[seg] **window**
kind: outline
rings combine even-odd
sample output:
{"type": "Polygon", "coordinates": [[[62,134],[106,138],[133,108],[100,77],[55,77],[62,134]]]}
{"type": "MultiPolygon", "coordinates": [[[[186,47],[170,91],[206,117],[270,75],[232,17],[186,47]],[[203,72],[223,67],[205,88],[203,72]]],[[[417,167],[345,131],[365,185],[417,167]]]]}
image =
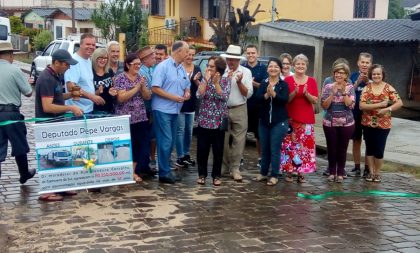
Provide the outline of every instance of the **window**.
{"type": "Polygon", "coordinates": [[[50,55],[52,50],[54,46],[54,43],[51,43],[47,48],[42,55],[45,56],[49,56],[50,55]]]}
{"type": "Polygon", "coordinates": [[[230,1],[222,0],[201,0],[200,3],[201,8],[200,9],[200,13],[203,18],[210,19],[216,19],[220,18],[220,7],[222,4],[226,4],[229,11],[230,1]]]}
{"type": "Polygon", "coordinates": [[[151,1],[151,15],[161,16],[165,16],[165,0],[155,0],[151,1]]]}
{"type": "Polygon", "coordinates": [[[354,3],[354,18],[375,18],[375,10],[376,0],[355,0],[354,3]]]}
{"type": "Polygon", "coordinates": [[[8,31],[7,26],[3,25],[0,25],[0,40],[7,40],[8,38],[8,31]]]}
{"type": "Polygon", "coordinates": [[[60,48],[61,44],[61,42],[56,42],[58,43],[55,43],[54,47],[51,53],[51,55],[58,49],[60,48]]]}

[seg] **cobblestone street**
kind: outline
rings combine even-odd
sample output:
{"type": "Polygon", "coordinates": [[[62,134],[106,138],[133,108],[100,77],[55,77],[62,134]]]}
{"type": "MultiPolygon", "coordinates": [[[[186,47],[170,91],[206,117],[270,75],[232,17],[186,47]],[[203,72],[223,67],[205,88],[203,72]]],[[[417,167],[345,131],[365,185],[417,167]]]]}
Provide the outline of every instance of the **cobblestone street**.
{"type": "MultiPolygon", "coordinates": [[[[19,176],[13,159],[8,158],[2,165],[2,176],[0,183],[0,252],[341,252],[420,252],[420,198],[385,197],[356,195],[331,197],[320,201],[298,198],[297,193],[319,194],[331,191],[359,192],[371,190],[420,193],[420,184],[414,178],[400,174],[384,174],[382,184],[369,183],[357,178],[347,178],[343,184],[330,183],[321,175],[326,163],[323,158],[318,158],[318,172],[307,177],[308,182],[302,185],[281,181],[277,186],[271,187],[250,180],[257,174],[255,147],[248,145],[245,153],[244,180],[241,184],[224,177],[222,187],[213,187],[208,178],[206,187],[195,184],[197,175],[196,168],[192,167],[182,172],[183,180],[175,185],[161,185],[156,179],[137,184],[106,188],[100,193],[90,193],[83,191],[58,203],[38,202],[38,176],[21,186],[18,181],[19,176]]],[[[34,98],[24,98],[23,112],[28,119],[34,116],[34,98]]],[[[32,150],[29,156],[31,168],[36,166],[32,126],[28,126],[28,136],[32,150]]],[[[195,142],[192,156],[195,157],[195,142]]]]}

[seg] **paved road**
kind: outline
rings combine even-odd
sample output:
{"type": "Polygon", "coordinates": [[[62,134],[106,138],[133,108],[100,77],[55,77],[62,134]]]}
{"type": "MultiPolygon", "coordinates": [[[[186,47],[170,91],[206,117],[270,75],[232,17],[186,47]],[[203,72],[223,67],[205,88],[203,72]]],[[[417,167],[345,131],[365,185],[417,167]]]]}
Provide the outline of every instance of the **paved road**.
{"type": "MultiPolygon", "coordinates": [[[[183,181],[174,186],[158,184],[157,180],[147,181],[141,184],[106,188],[101,194],[81,191],[77,196],[69,198],[60,203],[44,203],[37,201],[38,177],[21,187],[18,182],[17,168],[9,158],[3,165],[3,173],[0,183],[0,252],[341,252],[420,252],[420,198],[379,197],[358,195],[333,197],[320,201],[298,198],[297,193],[317,194],[329,191],[348,192],[360,192],[368,190],[394,191],[420,193],[420,184],[411,177],[397,174],[385,174],[383,184],[374,184],[351,178],[345,180],[343,184],[329,183],[318,173],[308,176],[308,183],[299,186],[296,182],[288,184],[283,181],[273,188],[249,180],[257,173],[255,148],[248,146],[245,152],[244,182],[237,183],[225,178],[221,187],[215,188],[208,183],[205,187],[196,185],[196,167],[183,171],[183,181]]],[[[28,117],[33,117],[34,99],[24,98],[23,112],[28,117]]],[[[37,166],[33,149],[30,154],[30,165],[37,166]]],[[[319,171],[325,166],[325,159],[318,158],[319,171]]],[[[33,148],[33,130],[29,127],[29,140],[33,148]]]]}

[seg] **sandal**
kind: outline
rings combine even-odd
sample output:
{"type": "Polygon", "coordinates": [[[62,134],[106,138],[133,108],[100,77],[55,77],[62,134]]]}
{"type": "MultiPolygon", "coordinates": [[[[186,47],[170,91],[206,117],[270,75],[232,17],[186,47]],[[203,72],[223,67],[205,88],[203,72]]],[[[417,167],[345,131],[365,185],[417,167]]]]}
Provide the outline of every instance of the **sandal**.
{"type": "Polygon", "coordinates": [[[254,178],[253,177],[253,181],[259,182],[266,181],[267,180],[267,176],[265,176],[260,174],[258,175],[254,178]]]}
{"type": "Polygon", "coordinates": [[[297,181],[299,183],[306,183],[306,181],[304,177],[305,176],[299,175],[298,174],[297,181]]]}
{"type": "Polygon", "coordinates": [[[64,197],[57,194],[53,193],[51,194],[44,194],[38,197],[40,198],[37,198],[41,201],[49,202],[62,201],[63,201],[64,197]]]}
{"type": "Polygon", "coordinates": [[[293,181],[293,175],[291,173],[287,173],[285,179],[286,182],[292,183],[293,181]]]}
{"type": "Polygon", "coordinates": [[[141,183],[143,181],[141,177],[138,175],[134,173],[133,176],[133,180],[137,183],[141,183]]]}
{"type": "Polygon", "coordinates": [[[372,174],[368,174],[368,176],[364,179],[368,182],[373,182],[373,178],[372,174]]]}
{"type": "Polygon", "coordinates": [[[213,185],[216,186],[220,186],[221,185],[221,181],[220,178],[216,177],[213,179],[213,185]]]}
{"type": "Polygon", "coordinates": [[[205,177],[199,177],[196,182],[198,183],[196,184],[203,185],[205,184],[205,177]]]}
{"type": "Polygon", "coordinates": [[[344,179],[343,176],[339,176],[337,177],[335,182],[338,183],[343,183],[344,179]]]}
{"type": "Polygon", "coordinates": [[[331,175],[327,178],[328,182],[334,182],[335,180],[335,175],[331,175]]]}
{"type": "Polygon", "coordinates": [[[275,186],[278,182],[279,181],[278,178],[274,177],[269,177],[271,178],[267,181],[267,185],[270,186],[275,186]]]}
{"type": "Polygon", "coordinates": [[[381,177],[379,175],[375,175],[373,178],[373,182],[377,182],[377,183],[381,182],[381,177]]]}

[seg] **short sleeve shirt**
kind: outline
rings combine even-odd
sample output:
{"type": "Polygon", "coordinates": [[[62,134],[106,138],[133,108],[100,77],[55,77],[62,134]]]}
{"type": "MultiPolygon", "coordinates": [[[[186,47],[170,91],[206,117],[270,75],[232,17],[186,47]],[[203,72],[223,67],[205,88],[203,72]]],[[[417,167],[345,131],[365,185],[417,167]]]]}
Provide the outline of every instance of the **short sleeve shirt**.
{"type": "MultiPolygon", "coordinates": [[[[159,87],[165,91],[173,95],[178,96],[183,96],[186,89],[190,89],[190,81],[186,72],[185,68],[180,64],[177,65],[173,58],[169,56],[169,58],[158,64],[155,69],[153,73],[152,83],[152,87],[159,87]]],[[[164,113],[171,114],[179,114],[182,107],[183,103],[179,103],[157,95],[153,93],[152,100],[152,110],[156,110],[164,113]]]]}
{"type": "MultiPolygon", "coordinates": [[[[247,68],[251,71],[252,75],[253,81],[260,83],[268,77],[267,68],[268,67],[260,62],[259,62],[253,67],[251,67],[247,62],[242,65],[247,68]]],[[[258,88],[253,87],[253,93],[251,97],[249,98],[247,102],[249,106],[252,106],[257,105],[256,96],[258,88]]]]}
{"type": "MultiPolygon", "coordinates": [[[[391,105],[401,99],[399,95],[392,86],[386,83],[381,93],[376,95],[373,92],[371,83],[366,85],[366,91],[362,93],[360,101],[368,104],[372,104],[379,103],[386,100],[391,105]]],[[[391,112],[388,112],[383,115],[378,114],[378,110],[370,110],[368,111],[363,111],[362,118],[362,125],[374,128],[389,129],[392,127],[391,120],[391,112]]]]}
{"type": "MultiPolygon", "coordinates": [[[[300,85],[298,91],[293,100],[289,102],[287,106],[289,118],[300,123],[307,124],[315,124],[315,117],[313,105],[307,100],[303,92],[304,88],[304,85],[300,85]]],[[[308,79],[306,83],[308,92],[313,96],[318,97],[318,91],[317,84],[316,80],[312,77],[308,77],[308,79]]],[[[289,76],[285,78],[285,82],[288,84],[289,90],[289,94],[294,91],[296,86],[299,85],[295,81],[294,76],[289,76]]]]}
{"type": "Polygon", "coordinates": [[[7,104],[12,104],[16,106],[21,106],[21,94],[27,95],[32,92],[32,88],[27,79],[21,70],[16,66],[3,59],[0,59],[0,88],[1,92],[0,93],[0,104],[6,105],[7,104]]]}
{"type": "MultiPolygon", "coordinates": [[[[145,107],[144,100],[139,92],[127,101],[123,103],[117,103],[115,107],[115,114],[120,115],[131,115],[130,120],[130,124],[147,121],[148,120],[145,107]]],[[[115,90],[123,90],[128,91],[132,89],[135,85],[141,81],[141,77],[139,74],[134,82],[129,79],[124,73],[120,73],[115,79],[115,90]]]]}
{"type": "MultiPolygon", "coordinates": [[[[93,82],[93,77],[94,79],[92,68],[92,63],[90,59],[85,59],[81,57],[76,53],[72,57],[79,62],[75,65],[71,65],[69,70],[66,71],[64,76],[65,78],[65,83],[69,82],[69,81],[74,83],[80,86],[83,90],[88,92],[94,94],[95,90],[93,82]]],[[[65,104],[71,105],[75,105],[81,108],[84,113],[91,113],[93,110],[93,101],[82,97],[79,101],[75,101],[72,99],[68,99],[65,104]]],[[[69,92],[67,88],[66,86],[66,91],[69,92]]]]}
{"type": "Polygon", "coordinates": [[[63,89],[64,81],[63,76],[56,73],[48,66],[44,71],[42,71],[36,83],[35,111],[36,117],[54,117],[59,116],[65,113],[59,114],[48,113],[44,112],[42,105],[42,97],[48,97],[53,98],[52,103],[56,105],[63,105],[65,104],[63,96],[63,89]]]}
{"type": "MultiPolygon", "coordinates": [[[[360,98],[364,87],[366,86],[366,84],[365,82],[361,82],[355,89],[355,105],[353,109],[354,116],[360,118],[362,112],[361,111],[359,107],[360,98]]],[[[360,75],[360,72],[353,72],[350,77],[350,79],[353,84],[356,82],[360,75]]]]}
{"type": "Polygon", "coordinates": [[[95,91],[99,89],[101,85],[103,88],[103,92],[98,96],[100,96],[104,99],[105,103],[104,105],[98,105],[94,104],[94,111],[100,111],[104,112],[113,113],[114,103],[114,97],[112,97],[109,93],[109,89],[114,86],[113,85],[113,78],[114,74],[110,68],[109,72],[106,73],[102,76],[98,76],[93,70],[94,78],[94,83],[95,91]]]}
{"type": "MultiPolygon", "coordinates": [[[[350,106],[346,106],[344,102],[344,98],[341,91],[338,91],[335,93],[329,108],[325,110],[326,112],[323,121],[323,125],[329,127],[344,127],[353,125],[354,121],[352,109],[354,106],[354,102],[355,98],[354,89],[353,85],[347,83],[345,91],[353,102],[350,106]]],[[[330,95],[334,86],[332,82],[323,87],[321,100],[323,101],[327,99],[330,95]]]]}

